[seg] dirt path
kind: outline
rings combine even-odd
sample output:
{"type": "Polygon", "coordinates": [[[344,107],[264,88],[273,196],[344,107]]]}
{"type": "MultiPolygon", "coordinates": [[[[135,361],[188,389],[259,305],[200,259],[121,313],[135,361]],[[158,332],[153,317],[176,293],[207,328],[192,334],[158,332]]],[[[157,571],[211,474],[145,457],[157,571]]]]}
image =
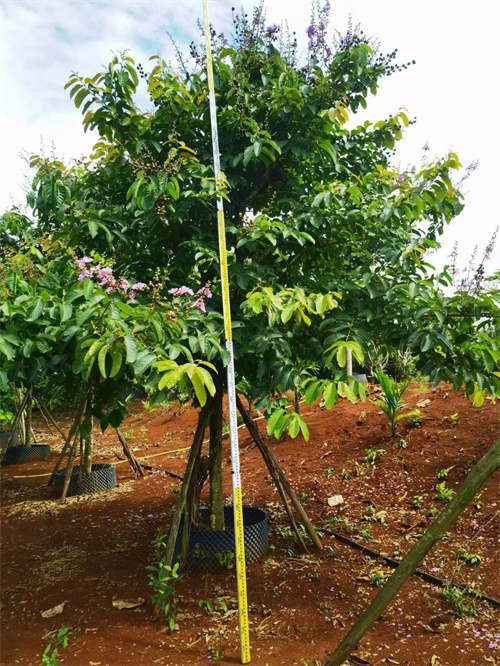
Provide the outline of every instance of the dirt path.
{"type": "MultiPolygon", "coordinates": [[[[54,451],[50,461],[2,468],[2,623],[1,664],[40,665],[46,633],[67,625],[82,629],[59,658],[63,666],[189,666],[219,660],[222,665],[239,663],[234,571],[186,579],[180,586],[179,630],[172,634],[152,616],[145,566],[151,561],[153,537],[166,528],[180,482],[157,472],[135,481],[127,464],[117,465],[119,488],[103,497],[73,500],[61,508],[45,486],[48,477],[15,478],[48,472],[55,458],[54,451]],[[124,599],[143,597],[146,603],[133,610],[118,610],[112,606],[113,597],[124,599]],[[46,620],[39,613],[65,602],[62,614],[46,620]],[[199,600],[209,601],[214,608],[210,613],[199,607],[199,600]],[[219,599],[223,597],[230,612],[223,613],[219,599]]],[[[328,413],[318,405],[304,409],[312,438],[269,442],[317,525],[328,520],[328,526],[384,554],[401,556],[408,550],[443,504],[435,499],[438,482],[453,490],[499,434],[499,408],[488,403],[479,410],[446,385],[433,389],[415,384],[408,393],[408,406],[430,399],[422,425],[416,429],[399,428],[407,448],[397,448],[390,440],[386,418],[370,403],[351,405],[345,401],[328,413]],[[329,508],[326,498],[341,493],[345,509],[329,508]],[[373,467],[364,462],[367,450],[380,451],[373,467]],[[449,470],[445,479],[436,478],[441,470],[449,470]]],[[[377,591],[371,581],[390,570],[328,536],[322,556],[301,554],[287,533],[288,526],[263,462],[243,428],[241,434],[243,491],[246,504],[266,508],[270,519],[272,551],[248,571],[253,666],[314,666],[325,658],[377,591]]],[[[464,621],[455,618],[439,589],[414,578],[363,641],[356,654],[372,664],[466,666],[499,662],[500,613],[477,601],[477,616],[464,621]]],[[[498,548],[498,477],[492,478],[476,502],[426,560],[424,570],[478,588],[489,596],[500,598],[498,548]],[[463,549],[482,558],[479,565],[469,566],[457,555],[463,549]]],[[[123,428],[137,456],[159,454],[189,446],[197,417],[192,409],[176,417],[176,409],[146,413],[139,400],[123,428]]],[[[188,451],[178,451],[150,459],[153,465],[182,475],[188,451]]],[[[111,435],[99,438],[97,462],[116,461],[117,442],[111,435]]],[[[230,498],[229,441],[225,440],[225,495],[230,498]]],[[[38,423],[38,433],[48,442],[44,424],[38,423]]]]}

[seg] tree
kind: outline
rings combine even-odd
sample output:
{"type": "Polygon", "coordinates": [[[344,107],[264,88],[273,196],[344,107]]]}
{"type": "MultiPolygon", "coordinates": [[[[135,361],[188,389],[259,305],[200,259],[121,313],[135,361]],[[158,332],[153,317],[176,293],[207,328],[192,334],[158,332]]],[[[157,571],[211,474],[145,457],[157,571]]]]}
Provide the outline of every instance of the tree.
{"type": "MultiPolygon", "coordinates": [[[[496,376],[494,298],[469,307],[442,292],[450,276],[435,276],[424,255],[438,246],[444,227],[463,209],[462,194],[451,175],[462,166],[454,152],[414,170],[400,170],[391,165],[391,153],[411,122],[403,108],[385,120],[354,127],[352,120],[358,108],[365,107],[383,79],[402,67],[395,62],[396,53],[382,54],[361,31],[351,29],[330,46],[326,39],[329,4],[325,3],[308,28],[309,46],[307,63],[298,63],[296,41],[277,26],[266,26],[262,5],[250,17],[234,15],[234,36],[230,46],[225,36],[212,33],[223,180],[216,184],[212,165],[208,100],[204,50],[193,43],[189,67],[180,56],[178,70],[154,55],[149,73],[128,55],[114,57],[106,70],[90,78],[73,74],[67,84],[76,107],[82,109],[84,129],[96,129],[100,137],[90,158],[65,165],[33,156],[31,163],[37,172],[28,198],[36,223],[13,213],[3,219],[11,238],[17,225],[37,236],[58,240],[81,255],[112,258],[117,272],[151,283],[164,271],[165,281],[144,298],[157,305],[151,295],[184,297],[207,289],[214,298],[196,305],[205,317],[161,334],[166,359],[150,369],[146,383],[150,390],[175,387],[177,360],[191,363],[210,362],[217,398],[210,407],[212,478],[220,488],[220,463],[222,370],[227,360],[222,344],[221,297],[214,201],[218,193],[225,197],[236,363],[239,385],[249,398],[271,406],[271,398],[293,388],[300,388],[308,376],[308,401],[324,396],[330,407],[343,395],[354,401],[365,389],[344,371],[349,348],[362,364],[367,341],[373,339],[395,347],[410,346],[433,380],[453,379],[456,389],[465,383],[468,394],[483,388],[495,396],[499,384],[496,376]],[[153,108],[140,111],[135,101],[141,85],[146,85],[153,108]],[[477,336],[472,325],[486,321],[484,335],[477,336]]],[[[213,487],[211,508],[215,523],[220,523],[222,494],[213,487]]],[[[289,433],[298,435],[301,423],[298,413],[290,422],[289,433]]]]}

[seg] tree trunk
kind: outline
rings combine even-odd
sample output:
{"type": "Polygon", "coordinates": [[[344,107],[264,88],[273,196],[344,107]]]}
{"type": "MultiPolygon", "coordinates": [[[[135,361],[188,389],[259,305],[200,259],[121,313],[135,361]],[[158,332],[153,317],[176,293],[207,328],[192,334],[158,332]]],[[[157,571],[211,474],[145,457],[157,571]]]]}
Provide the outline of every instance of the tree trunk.
{"type": "Polygon", "coordinates": [[[294,390],[294,408],[296,413],[300,415],[300,396],[297,387],[295,387],[294,390]]]}
{"type": "Polygon", "coordinates": [[[222,438],[223,416],[222,412],[223,402],[223,390],[221,381],[217,381],[217,388],[216,393],[212,400],[210,415],[210,441],[209,462],[210,484],[210,524],[212,530],[224,530],[224,500],[222,486],[222,438]]]}
{"type": "Polygon", "coordinates": [[[83,473],[90,473],[92,470],[93,442],[93,419],[92,415],[93,399],[93,391],[90,389],[88,396],[85,418],[90,421],[90,428],[88,436],[84,440],[83,463],[83,473]]]}
{"type": "Polygon", "coordinates": [[[26,404],[25,413],[24,443],[25,446],[30,447],[32,442],[32,407],[33,403],[32,394],[32,388],[31,385],[27,391],[28,397],[26,404]]]}
{"type": "Polygon", "coordinates": [[[436,543],[456,521],[470,502],[491,476],[500,466],[500,440],[497,440],[469,474],[453,498],[421,538],[411,549],[385,585],[354,625],[336,649],[325,662],[324,666],[341,666],[346,660],[367,631],[382,614],[407,580],[416,570],[420,563],[436,543]]]}
{"type": "MultiPolygon", "coordinates": [[[[182,517],[185,511],[186,505],[186,501],[196,461],[199,457],[203,441],[205,429],[211,405],[211,397],[209,396],[205,405],[201,410],[198,417],[198,423],[186,468],[177,503],[174,509],[173,518],[165,551],[165,564],[172,567],[176,541],[182,517]]],[[[187,521],[186,529],[189,529],[189,521],[187,521]]]]}
{"type": "MultiPolygon", "coordinates": [[[[252,417],[246,410],[238,395],[236,397],[238,410],[240,411],[245,424],[260,452],[281,494],[280,486],[287,493],[293,505],[300,517],[316,549],[322,550],[323,546],[308,516],[290,485],[286,476],[272,452],[264,441],[252,417]],[[275,481],[278,479],[279,483],[275,481]]],[[[294,521],[291,521],[292,526],[298,534],[294,521]]],[[[285,502],[285,508],[289,514],[287,505],[285,502]]]]}
{"type": "Polygon", "coordinates": [[[346,373],[348,377],[352,377],[353,375],[352,351],[349,347],[348,347],[346,350],[346,373]]]}

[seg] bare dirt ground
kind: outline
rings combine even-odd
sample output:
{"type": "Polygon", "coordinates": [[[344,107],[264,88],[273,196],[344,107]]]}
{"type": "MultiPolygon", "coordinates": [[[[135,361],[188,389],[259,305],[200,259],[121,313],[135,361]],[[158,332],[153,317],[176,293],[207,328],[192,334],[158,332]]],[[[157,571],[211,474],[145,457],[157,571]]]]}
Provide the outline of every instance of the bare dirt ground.
{"type": "MultiPolygon", "coordinates": [[[[46,485],[60,443],[43,422],[37,422],[38,441],[54,444],[50,461],[2,467],[1,572],[2,576],[1,637],[1,664],[32,666],[40,664],[47,634],[66,625],[81,629],[60,656],[63,666],[188,666],[218,661],[222,664],[239,664],[235,570],[187,578],[179,585],[180,611],[177,630],[170,634],[163,620],[154,620],[145,566],[152,561],[152,539],[165,530],[181,483],[158,471],[136,481],[127,463],[117,464],[118,488],[102,496],[73,499],[61,506],[46,485]],[[113,599],[140,598],[146,602],[131,611],[114,608],[113,599]],[[64,602],[62,614],[44,619],[40,613],[64,602]],[[199,600],[211,602],[211,612],[199,607],[199,600]],[[219,599],[223,597],[229,611],[223,612],[219,599]]],[[[488,402],[479,410],[445,384],[435,389],[414,383],[405,396],[409,407],[429,399],[421,426],[411,430],[402,422],[397,439],[391,440],[387,419],[369,402],[352,405],[344,401],[328,413],[318,404],[302,409],[311,432],[311,440],[267,440],[303,501],[314,523],[335,530],[379,552],[400,558],[408,551],[445,504],[436,499],[439,472],[446,469],[445,486],[455,491],[469,470],[499,435],[499,407],[488,402]],[[328,507],[327,498],[341,493],[345,507],[328,507]],[[380,450],[373,467],[365,461],[367,449],[380,450]],[[400,439],[406,440],[406,448],[396,447],[400,439]]],[[[315,666],[324,660],[378,591],[373,582],[391,569],[326,535],[324,552],[303,554],[287,532],[287,521],[263,461],[244,428],[240,430],[242,478],[245,504],[264,508],[269,514],[272,550],[247,571],[253,666],[315,666]]],[[[458,619],[438,588],[414,577],[359,645],[356,655],[370,664],[396,664],[416,666],[465,666],[500,663],[500,612],[477,600],[477,617],[458,619]]],[[[498,548],[499,506],[497,473],[423,564],[423,569],[439,577],[472,586],[491,597],[500,599],[498,548]],[[470,566],[458,555],[461,550],[481,556],[481,564],[470,566]]],[[[194,409],[178,415],[178,407],[146,413],[138,400],[122,429],[138,456],[151,456],[147,463],[182,475],[196,421],[194,409]]],[[[113,450],[121,450],[115,437],[107,433],[99,438],[95,462],[118,462],[113,450]]],[[[231,498],[229,442],[225,440],[225,494],[231,498]]],[[[58,421],[66,430],[71,415],[58,421]]],[[[258,421],[263,434],[265,421],[258,421]]]]}

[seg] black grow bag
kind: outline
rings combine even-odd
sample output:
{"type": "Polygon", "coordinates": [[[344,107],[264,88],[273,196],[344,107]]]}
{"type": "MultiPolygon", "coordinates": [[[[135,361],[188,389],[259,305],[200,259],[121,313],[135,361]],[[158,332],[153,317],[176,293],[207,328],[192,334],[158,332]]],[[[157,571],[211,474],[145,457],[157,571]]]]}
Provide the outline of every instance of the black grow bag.
{"type": "MultiPolygon", "coordinates": [[[[236,567],[235,560],[229,554],[235,552],[234,528],[218,531],[213,531],[208,528],[210,513],[208,509],[201,509],[200,513],[201,521],[207,525],[207,529],[192,527],[190,535],[187,560],[187,569],[193,572],[214,572],[223,570],[228,564],[232,567],[236,567]]],[[[243,507],[245,558],[246,567],[251,565],[269,550],[268,524],[267,515],[260,509],[249,507],[243,507]]],[[[233,507],[224,507],[224,516],[226,525],[233,525],[233,507]]],[[[183,527],[181,523],[176,543],[175,556],[180,555],[183,527]]]]}
{"type": "Polygon", "coordinates": [[[7,450],[3,459],[2,464],[8,465],[25,463],[38,460],[48,460],[50,455],[50,445],[33,445],[29,447],[23,446],[11,446],[7,450]]]}
{"type": "MultiPolygon", "coordinates": [[[[83,473],[79,479],[79,465],[73,468],[71,477],[68,488],[67,496],[99,493],[116,487],[116,469],[114,465],[106,464],[93,464],[91,473],[83,473]]],[[[66,468],[62,468],[55,473],[53,487],[56,493],[61,496],[63,490],[66,468]]]]}

